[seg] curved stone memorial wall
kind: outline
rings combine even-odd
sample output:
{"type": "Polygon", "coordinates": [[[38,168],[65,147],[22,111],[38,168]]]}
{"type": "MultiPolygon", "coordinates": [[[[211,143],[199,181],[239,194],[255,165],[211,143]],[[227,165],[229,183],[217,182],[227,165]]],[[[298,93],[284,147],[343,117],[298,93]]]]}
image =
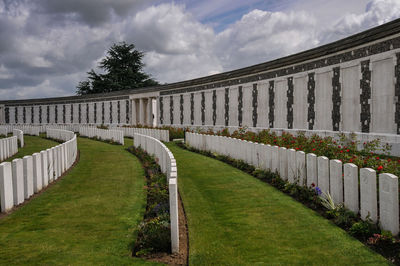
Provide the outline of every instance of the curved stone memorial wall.
{"type": "Polygon", "coordinates": [[[37,125],[60,124],[85,124],[134,125],[138,124],[204,127],[233,127],[272,128],[299,130],[324,130],[336,132],[340,131],[398,135],[400,130],[400,19],[323,46],[268,62],[232,71],[196,79],[148,88],[92,95],[26,100],[0,101],[0,124],[33,124],[37,125]]]}

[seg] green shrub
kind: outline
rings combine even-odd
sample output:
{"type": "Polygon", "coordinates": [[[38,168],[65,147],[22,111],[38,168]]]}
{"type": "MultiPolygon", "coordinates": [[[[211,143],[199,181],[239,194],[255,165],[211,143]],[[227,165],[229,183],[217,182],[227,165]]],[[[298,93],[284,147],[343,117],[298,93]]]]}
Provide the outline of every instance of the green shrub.
{"type": "Polygon", "coordinates": [[[138,239],[136,243],[135,251],[135,255],[145,255],[151,252],[170,252],[170,232],[169,215],[168,217],[164,215],[147,220],[143,222],[139,225],[138,232],[138,239]]]}
{"type": "Polygon", "coordinates": [[[375,234],[379,233],[379,230],[376,224],[374,224],[368,217],[366,221],[362,220],[353,224],[349,230],[349,232],[352,236],[365,240],[375,234]]]}

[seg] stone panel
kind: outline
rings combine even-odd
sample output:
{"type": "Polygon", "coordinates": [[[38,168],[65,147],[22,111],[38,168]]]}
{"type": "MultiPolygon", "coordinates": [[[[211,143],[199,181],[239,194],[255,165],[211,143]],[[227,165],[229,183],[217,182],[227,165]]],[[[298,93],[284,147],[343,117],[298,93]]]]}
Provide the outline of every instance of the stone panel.
{"type": "Polygon", "coordinates": [[[109,124],[110,122],[110,102],[106,101],[107,102],[103,102],[104,111],[103,116],[103,122],[104,120],[103,124],[109,124]]]}
{"type": "Polygon", "coordinates": [[[216,125],[221,126],[223,126],[225,123],[225,108],[224,103],[225,105],[225,98],[224,100],[225,94],[225,89],[219,89],[217,90],[216,91],[216,125]]]}
{"type": "Polygon", "coordinates": [[[315,103],[315,124],[314,129],[321,130],[332,130],[332,72],[330,71],[328,72],[316,74],[315,103]]]}
{"type": "Polygon", "coordinates": [[[213,95],[212,91],[207,91],[204,93],[205,97],[205,108],[204,112],[205,116],[204,124],[207,125],[213,125],[212,117],[213,113],[212,100],[213,97],[211,96],[213,95]]]}
{"type": "Polygon", "coordinates": [[[360,115],[361,111],[360,98],[360,82],[359,78],[360,66],[358,65],[341,69],[342,81],[342,124],[341,129],[344,131],[356,132],[360,132],[361,130],[360,115]]]}
{"type": "Polygon", "coordinates": [[[293,111],[293,128],[298,129],[306,129],[308,128],[307,119],[307,77],[305,76],[301,76],[303,77],[298,77],[294,78],[293,111]]]}
{"type": "Polygon", "coordinates": [[[238,87],[231,87],[229,90],[229,126],[238,126],[238,87]]]}
{"type": "Polygon", "coordinates": [[[257,107],[257,115],[258,113],[257,122],[257,127],[264,127],[264,128],[268,127],[268,114],[269,110],[268,105],[268,84],[264,82],[259,82],[257,88],[258,92],[257,107]]]}
{"type": "Polygon", "coordinates": [[[183,95],[183,124],[188,125],[192,124],[191,123],[191,104],[190,99],[191,95],[190,94],[187,94],[183,95]]]}
{"type": "Polygon", "coordinates": [[[194,124],[197,125],[202,125],[202,107],[201,109],[202,94],[199,92],[195,93],[194,94],[194,124]]]}
{"type": "Polygon", "coordinates": [[[286,95],[287,89],[287,80],[281,80],[276,82],[275,87],[275,115],[274,128],[287,128],[287,93],[286,95]]]}
{"type": "Polygon", "coordinates": [[[243,102],[242,107],[243,105],[242,112],[242,124],[243,126],[252,127],[253,125],[253,121],[252,117],[253,113],[252,99],[253,99],[252,95],[252,91],[253,89],[251,85],[252,84],[245,84],[247,85],[243,86],[243,102]]]}
{"type": "Polygon", "coordinates": [[[173,123],[171,124],[180,124],[180,95],[174,95],[173,98],[173,123]]]}
{"type": "Polygon", "coordinates": [[[371,132],[378,133],[391,133],[395,134],[398,132],[394,122],[395,120],[395,102],[394,73],[394,63],[392,58],[388,59],[372,62],[372,86],[371,109],[371,132]]]}

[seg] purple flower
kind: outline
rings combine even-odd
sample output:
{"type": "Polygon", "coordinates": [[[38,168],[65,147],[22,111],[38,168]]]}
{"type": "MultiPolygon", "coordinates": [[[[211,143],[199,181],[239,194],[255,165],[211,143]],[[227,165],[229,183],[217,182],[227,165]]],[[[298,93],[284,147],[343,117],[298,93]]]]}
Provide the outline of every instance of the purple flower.
{"type": "Polygon", "coordinates": [[[322,193],[322,192],[318,186],[317,188],[316,186],[315,191],[317,195],[321,195],[322,193]]]}

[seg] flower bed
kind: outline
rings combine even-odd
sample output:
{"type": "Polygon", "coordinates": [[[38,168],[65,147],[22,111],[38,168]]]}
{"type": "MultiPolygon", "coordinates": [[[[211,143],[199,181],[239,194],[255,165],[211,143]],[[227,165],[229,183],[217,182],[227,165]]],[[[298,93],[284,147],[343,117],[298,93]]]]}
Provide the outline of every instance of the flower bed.
{"type": "Polygon", "coordinates": [[[214,133],[212,130],[197,132],[202,134],[226,136],[240,139],[255,142],[273,145],[290,149],[300,150],[306,153],[313,153],[319,156],[325,156],[331,159],[338,159],[344,163],[352,163],[356,165],[360,168],[371,168],[375,170],[379,173],[390,173],[400,177],[400,158],[388,155],[390,151],[390,147],[386,145],[382,147],[379,140],[361,143],[355,139],[355,136],[348,138],[338,132],[339,140],[336,140],[331,137],[327,137],[323,138],[319,136],[315,135],[311,137],[307,137],[301,133],[297,136],[287,133],[283,133],[281,137],[267,129],[257,133],[245,130],[247,128],[242,128],[230,134],[227,128],[214,133]],[[361,150],[356,149],[360,146],[362,146],[361,150]]]}
{"type": "Polygon", "coordinates": [[[143,221],[139,224],[137,240],[133,251],[133,255],[138,256],[145,256],[151,253],[165,252],[170,253],[171,249],[170,217],[169,210],[169,197],[167,179],[156,162],[153,157],[140,148],[130,147],[129,151],[135,155],[142,162],[145,172],[147,183],[147,206],[143,221]]]}

